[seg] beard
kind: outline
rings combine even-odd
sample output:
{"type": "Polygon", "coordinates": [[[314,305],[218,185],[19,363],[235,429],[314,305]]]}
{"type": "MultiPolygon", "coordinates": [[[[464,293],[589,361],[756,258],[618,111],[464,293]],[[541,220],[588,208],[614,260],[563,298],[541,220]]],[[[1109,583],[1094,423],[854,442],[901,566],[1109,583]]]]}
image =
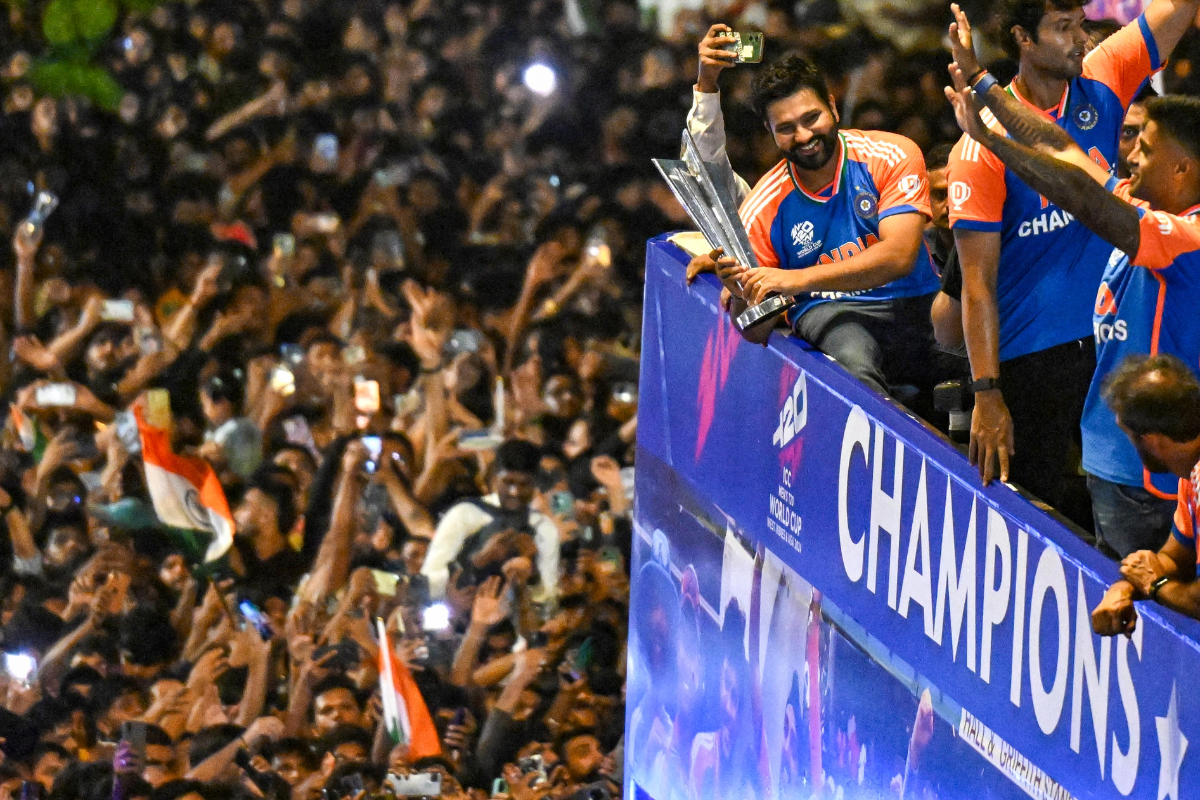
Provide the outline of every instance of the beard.
{"type": "Polygon", "coordinates": [[[1133,443],[1141,461],[1148,471],[1158,473],[1171,473],[1170,467],[1154,455],[1139,442],[1135,440],[1133,443]]]}
{"type": "Polygon", "coordinates": [[[816,135],[807,144],[818,141],[819,145],[815,153],[801,155],[799,151],[799,146],[784,151],[785,158],[797,167],[804,170],[811,171],[822,169],[833,157],[837,151],[838,129],[836,125],[829,133],[816,135]]]}

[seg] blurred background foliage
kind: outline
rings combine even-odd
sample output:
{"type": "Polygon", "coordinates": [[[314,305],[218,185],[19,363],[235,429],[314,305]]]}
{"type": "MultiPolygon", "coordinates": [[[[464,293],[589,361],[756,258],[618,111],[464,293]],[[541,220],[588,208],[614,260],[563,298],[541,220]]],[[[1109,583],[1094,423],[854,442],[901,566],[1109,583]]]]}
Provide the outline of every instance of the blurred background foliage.
{"type": "MultiPolygon", "coordinates": [[[[79,96],[88,98],[99,107],[111,111],[116,110],[124,91],[102,62],[101,54],[110,44],[122,12],[149,12],[162,0],[52,0],[41,5],[41,23],[39,29],[44,40],[44,50],[36,55],[29,75],[38,93],[54,97],[79,96]]],[[[23,14],[36,15],[37,9],[30,0],[7,0],[7,4],[17,6],[23,14]]]]}

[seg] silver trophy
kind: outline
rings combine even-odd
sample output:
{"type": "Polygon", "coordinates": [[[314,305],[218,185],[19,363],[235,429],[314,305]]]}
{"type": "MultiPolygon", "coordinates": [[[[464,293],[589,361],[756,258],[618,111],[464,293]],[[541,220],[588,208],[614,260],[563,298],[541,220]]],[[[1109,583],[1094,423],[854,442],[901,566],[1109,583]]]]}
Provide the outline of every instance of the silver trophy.
{"type": "MultiPolygon", "coordinates": [[[[685,129],[682,136],[681,160],[653,159],[654,163],[711,248],[720,248],[740,264],[749,268],[756,268],[758,264],[732,198],[722,182],[717,179],[716,165],[703,161],[691,133],[685,129]]],[[[735,321],[740,330],[745,330],[758,324],[773,319],[793,305],[794,299],[776,295],[744,311],[735,321]]]]}

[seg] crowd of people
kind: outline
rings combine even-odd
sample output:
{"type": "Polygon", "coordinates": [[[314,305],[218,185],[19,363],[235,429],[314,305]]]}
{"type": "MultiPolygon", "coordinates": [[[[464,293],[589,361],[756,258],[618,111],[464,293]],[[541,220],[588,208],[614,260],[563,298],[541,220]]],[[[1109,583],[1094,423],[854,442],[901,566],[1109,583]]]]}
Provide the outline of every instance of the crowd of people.
{"type": "MultiPolygon", "coordinates": [[[[3,653],[0,788],[5,797],[100,800],[423,796],[599,799],[621,795],[642,263],[646,238],[691,225],[648,159],[677,153],[683,127],[726,155],[744,193],[779,160],[772,104],[789,96],[785,80],[764,94],[753,67],[727,71],[722,105],[704,105],[727,61],[713,53],[716,17],[764,32],[768,62],[803,52],[825,116],[866,132],[854,168],[873,181],[895,145],[913,163],[958,139],[954,108],[943,93],[949,56],[937,49],[950,12],[872,15],[866,3],[746,3],[702,9],[668,3],[470,0],[208,0],[136,5],[98,56],[125,91],[116,111],[36,93],[31,71],[42,52],[40,4],[12,5],[0,24],[4,105],[0,120],[0,228],[14,243],[0,270],[0,385],[11,409],[0,447],[0,632],[3,653]],[[379,678],[397,671],[419,691],[395,694],[379,678]]],[[[932,220],[942,244],[902,296],[944,335],[936,271],[947,286],[947,216],[893,197],[859,218],[885,217],[846,235],[882,238],[879,255],[932,220]]],[[[799,141],[808,108],[789,109],[801,167],[819,173],[835,140],[799,141]]],[[[771,266],[769,217],[746,217],[762,266],[771,266]]],[[[768,292],[767,275],[724,263],[726,283],[768,292]]],[[[831,303],[821,324],[799,332],[835,349],[831,303]]],[[[829,293],[868,287],[818,277],[804,291],[829,293]]],[[[856,334],[845,341],[870,373],[872,357],[856,334]]],[[[1169,80],[1186,86],[1186,41],[1169,80]]],[[[883,392],[895,390],[887,375],[859,373],[883,392]]],[[[898,341],[910,363],[921,340],[898,341]]]]}

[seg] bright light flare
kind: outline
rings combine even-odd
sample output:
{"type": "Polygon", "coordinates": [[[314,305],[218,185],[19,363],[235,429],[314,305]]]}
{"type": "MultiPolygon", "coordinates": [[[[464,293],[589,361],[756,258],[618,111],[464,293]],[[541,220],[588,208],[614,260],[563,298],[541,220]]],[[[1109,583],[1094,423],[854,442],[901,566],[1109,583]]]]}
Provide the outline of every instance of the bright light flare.
{"type": "Polygon", "coordinates": [[[556,74],[552,68],[542,63],[534,63],[527,67],[523,74],[523,82],[529,90],[541,96],[548,96],[554,92],[557,82],[556,74]]]}

